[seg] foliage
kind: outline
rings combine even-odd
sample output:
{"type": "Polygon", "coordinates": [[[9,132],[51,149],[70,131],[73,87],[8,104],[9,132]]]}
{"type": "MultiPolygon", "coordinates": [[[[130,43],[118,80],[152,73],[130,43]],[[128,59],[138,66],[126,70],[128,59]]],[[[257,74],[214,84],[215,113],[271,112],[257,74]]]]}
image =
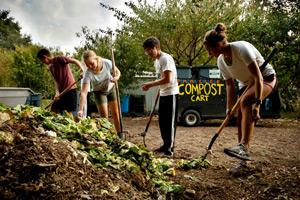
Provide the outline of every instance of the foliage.
{"type": "MultiPolygon", "coordinates": [[[[145,71],[154,71],[152,60],[145,55],[142,46],[143,41],[149,36],[153,35],[158,37],[161,41],[162,49],[173,56],[177,64],[186,64],[191,65],[195,63],[200,63],[207,59],[207,55],[202,44],[202,40],[204,33],[226,13],[225,22],[230,22],[235,21],[235,17],[239,12],[239,6],[236,6],[240,1],[230,4],[216,0],[212,1],[201,1],[197,2],[189,0],[184,3],[179,0],[173,1],[164,1],[163,5],[159,7],[151,6],[145,1],[139,1],[136,5],[130,1],[125,3],[134,13],[133,17],[129,16],[123,12],[106,4],[100,3],[101,6],[113,12],[119,20],[124,22],[124,25],[116,31],[114,43],[116,64],[120,69],[122,74],[121,79],[119,84],[121,89],[130,86],[131,83],[135,82],[135,75],[141,74],[145,71]],[[206,23],[208,18],[210,18],[210,22],[206,23]],[[206,25],[199,26],[201,22],[206,25]],[[214,12],[219,15],[213,15],[214,12]]],[[[87,27],[83,27],[82,32],[76,35],[82,38],[83,46],[77,49],[78,54],[75,54],[78,58],[84,49],[91,49],[96,51],[99,55],[107,58],[111,58],[109,49],[111,48],[110,39],[112,31],[99,29],[92,31],[87,29],[87,27]]]]}
{"type": "Polygon", "coordinates": [[[16,87],[27,87],[32,89],[33,91],[42,93],[46,97],[51,97],[51,92],[55,92],[54,87],[53,80],[47,68],[40,62],[36,56],[38,51],[41,48],[38,46],[31,45],[24,47],[17,47],[13,53],[13,62],[11,66],[12,70],[12,79],[14,82],[16,87]]]}
{"type": "MultiPolygon", "coordinates": [[[[141,48],[143,42],[147,37],[152,35],[158,37],[161,42],[162,49],[173,56],[177,64],[184,65],[190,65],[202,63],[208,58],[205,50],[203,47],[203,37],[206,31],[210,29],[218,22],[222,19],[223,22],[228,24],[233,23],[238,19],[237,17],[241,11],[241,5],[242,1],[232,1],[230,4],[225,1],[219,1],[215,0],[211,1],[194,1],[190,0],[184,1],[178,0],[170,1],[164,0],[160,6],[151,5],[145,1],[139,1],[135,4],[130,1],[125,4],[133,11],[133,16],[124,16],[124,14],[115,9],[108,7],[114,12],[118,19],[123,20],[125,24],[118,32],[120,33],[120,37],[130,37],[130,41],[138,45],[140,50],[143,51],[141,48]]],[[[146,56],[139,58],[143,64],[146,56]]]]}
{"type": "MultiPolygon", "coordinates": [[[[295,1],[289,0],[261,1],[257,0],[245,1],[241,0],[233,1],[216,1],[188,0],[184,1],[178,0],[171,1],[163,0],[161,6],[151,5],[146,1],[140,0],[136,3],[129,1],[125,3],[132,11],[133,15],[127,15],[117,9],[104,4],[100,3],[101,6],[113,12],[116,17],[125,24],[118,31],[117,40],[122,41],[129,41],[131,48],[126,48],[127,58],[134,57],[139,66],[147,66],[143,70],[151,70],[149,61],[142,53],[141,45],[144,39],[152,35],[157,36],[161,41],[162,50],[171,54],[174,58],[177,64],[184,65],[198,65],[209,60],[207,53],[203,47],[202,42],[205,32],[211,29],[219,22],[225,23],[228,28],[228,41],[242,40],[246,40],[254,44],[264,56],[268,55],[275,46],[281,50],[271,61],[277,72],[279,83],[279,87],[289,89],[282,91],[282,95],[287,105],[291,105],[298,97],[299,83],[299,25],[299,5],[295,1]]],[[[209,63],[215,63],[216,59],[212,59],[209,63]]]]}
{"type": "Polygon", "coordinates": [[[264,56],[268,55],[271,51],[272,48],[278,48],[279,52],[272,58],[271,63],[274,67],[276,71],[278,80],[278,87],[285,89],[280,91],[288,110],[293,110],[292,106],[295,101],[297,101],[299,94],[300,83],[299,79],[300,49],[299,50],[300,42],[300,14],[299,16],[300,6],[293,1],[287,0],[281,1],[275,0],[277,1],[250,1],[244,12],[244,17],[241,21],[242,23],[233,25],[229,33],[233,40],[247,40],[256,46],[264,56]]]}
{"type": "MultiPolygon", "coordinates": [[[[0,77],[0,86],[26,87],[31,88],[34,92],[41,93],[44,98],[52,98],[55,92],[55,84],[53,79],[46,65],[45,65],[36,57],[38,50],[42,48],[41,46],[33,45],[28,45],[26,46],[16,46],[14,50],[4,50],[0,51],[0,58],[4,57],[3,58],[3,62],[0,63],[0,73],[2,70],[5,75],[0,77]]],[[[54,56],[63,54],[57,49],[54,49],[50,48],[50,49],[54,56]]],[[[77,66],[75,70],[73,65],[71,66],[74,72],[78,73],[77,66]]],[[[77,73],[76,76],[80,76],[77,73]]]]}
{"type": "Polygon", "coordinates": [[[202,156],[199,157],[192,160],[181,160],[179,163],[180,168],[188,170],[189,169],[201,168],[205,168],[209,165],[210,165],[209,161],[205,160],[202,156]]]}
{"type": "MultiPolygon", "coordinates": [[[[40,93],[46,98],[51,98],[54,94],[55,91],[54,86],[54,81],[46,66],[44,66],[36,57],[38,49],[43,48],[39,45],[32,45],[31,40],[29,36],[23,36],[20,32],[21,28],[18,23],[19,22],[14,22],[14,18],[9,17],[9,11],[4,10],[0,10],[0,57],[1,61],[0,66],[0,86],[27,87],[31,88],[34,91],[40,93]]],[[[49,48],[53,55],[61,55],[62,53],[56,48],[49,48]]]]}
{"type": "Polygon", "coordinates": [[[13,62],[13,52],[8,50],[5,50],[0,48],[0,61],[1,59],[0,66],[0,86],[5,87],[11,86],[15,84],[13,82],[11,79],[12,73],[11,66],[13,62]]]}
{"type": "Polygon", "coordinates": [[[0,10],[0,48],[10,49],[14,49],[17,45],[27,45],[31,43],[31,39],[30,36],[26,35],[24,36],[20,33],[21,29],[20,25],[16,21],[15,23],[14,18],[10,17],[9,16],[10,11],[6,10],[0,10]]]}
{"type": "Polygon", "coordinates": [[[288,0],[280,1],[276,0],[270,6],[271,13],[268,17],[269,25],[268,27],[270,32],[272,31],[272,35],[270,36],[276,44],[280,49],[280,53],[277,57],[274,64],[276,68],[279,79],[279,87],[285,89],[281,90],[288,110],[293,111],[292,103],[296,102],[299,98],[300,80],[300,5],[293,1],[288,0]],[[281,30],[279,31],[273,31],[275,30],[281,30]]]}
{"type": "MultiPolygon", "coordinates": [[[[71,142],[73,147],[82,155],[85,155],[88,160],[96,166],[102,168],[107,168],[109,167],[120,171],[124,170],[133,173],[143,174],[143,175],[147,181],[151,181],[164,192],[181,192],[183,187],[167,181],[167,175],[175,175],[175,171],[176,165],[172,159],[162,158],[155,158],[152,152],[145,148],[124,140],[119,139],[114,131],[111,123],[106,118],[94,119],[87,118],[76,122],[71,118],[64,116],[55,114],[39,107],[21,106],[20,105],[13,108],[7,109],[1,112],[10,114],[10,120],[23,123],[28,122],[37,134],[45,134],[67,140],[71,142]]],[[[180,161],[190,168],[205,168],[209,166],[209,161],[203,160],[196,159],[197,165],[188,165],[189,162],[193,163],[196,161],[180,161]]],[[[180,164],[176,168],[180,168],[184,165],[180,164]]],[[[14,142],[10,138],[9,142],[14,142]]]]}

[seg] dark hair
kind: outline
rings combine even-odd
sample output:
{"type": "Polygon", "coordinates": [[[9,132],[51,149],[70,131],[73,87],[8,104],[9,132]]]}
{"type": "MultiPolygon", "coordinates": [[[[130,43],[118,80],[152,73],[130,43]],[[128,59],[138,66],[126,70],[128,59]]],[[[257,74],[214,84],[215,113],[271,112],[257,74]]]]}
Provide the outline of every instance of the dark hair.
{"type": "Polygon", "coordinates": [[[41,49],[40,49],[37,54],[37,56],[39,59],[43,59],[45,55],[46,56],[51,56],[51,54],[49,50],[47,49],[43,49],[45,48],[41,49]]]}
{"type": "Polygon", "coordinates": [[[152,37],[149,37],[144,41],[143,46],[144,49],[149,48],[160,47],[160,42],[156,37],[150,36],[152,37]]]}
{"type": "Polygon", "coordinates": [[[226,32],[226,26],[222,23],[218,23],[215,28],[207,32],[206,32],[204,40],[204,44],[210,46],[214,47],[216,44],[216,43],[224,40],[227,39],[226,32]]]}

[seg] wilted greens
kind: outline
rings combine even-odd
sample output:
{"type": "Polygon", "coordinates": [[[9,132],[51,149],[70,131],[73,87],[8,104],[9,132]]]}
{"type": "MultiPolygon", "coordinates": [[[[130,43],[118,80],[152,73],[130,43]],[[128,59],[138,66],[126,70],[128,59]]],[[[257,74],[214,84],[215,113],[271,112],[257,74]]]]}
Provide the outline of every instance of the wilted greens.
{"type": "MultiPolygon", "coordinates": [[[[182,168],[180,169],[203,168],[208,166],[209,162],[200,158],[193,160],[181,160],[177,164],[173,159],[161,158],[155,158],[152,152],[145,148],[124,140],[119,139],[115,133],[111,123],[107,119],[103,118],[93,119],[89,118],[83,119],[77,122],[70,117],[66,116],[58,115],[38,107],[22,106],[19,105],[14,108],[7,108],[1,107],[3,113],[8,113],[12,121],[27,123],[39,134],[47,134],[58,138],[62,140],[67,140],[71,142],[72,146],[86,156],[91,163],[100,168],[105,168],[109,167],[121,171],[127,171],[133,173],[140,173],[144,174],[146,180],[151,182],[165,192],[179,192],[183,190],[183,186],[167,181],[167,175],[175,176],[175,169],[182,168]]],[[[1,141],[5,136],[10,143],[14,140],[7,135],[7,133],[1,133],[1,141]]]]}

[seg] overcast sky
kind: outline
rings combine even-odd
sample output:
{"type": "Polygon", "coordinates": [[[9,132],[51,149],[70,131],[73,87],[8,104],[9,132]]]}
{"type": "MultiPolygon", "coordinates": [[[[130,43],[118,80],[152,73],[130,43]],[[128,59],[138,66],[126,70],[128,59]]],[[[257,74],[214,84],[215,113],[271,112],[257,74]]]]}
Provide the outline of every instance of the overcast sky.
{"type": "Polygon", "coordinates": [[[43,44],[42,45],[54,47],[58,46],[63,51],[73,52],[75,46],[79,46],[81,40],[75,36],[76,32],[81,32],[81,26],[86,26],[90,29],[95,29],[99,28],[106,29],[106,27],[114,28],[121,25],[114,16],[113,18],[113,12],[106,10],[99,5],[99,1],[105,3],[124,11],[129,12],[126,8],[123,0],[0,0],[0,9],[10,10],[10,17],[13,17],[19,23],[22,28],[21,33],[31,35],[33,43],[43,44]]]}

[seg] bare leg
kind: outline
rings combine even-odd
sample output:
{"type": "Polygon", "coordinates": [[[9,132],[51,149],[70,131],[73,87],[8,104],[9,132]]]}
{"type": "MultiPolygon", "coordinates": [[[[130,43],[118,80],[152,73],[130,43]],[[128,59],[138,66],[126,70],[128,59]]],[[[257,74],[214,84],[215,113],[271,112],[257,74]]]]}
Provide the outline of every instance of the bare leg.
{"type": "MultiPolygon", "coordinates": [[[[241,106],[242,119],[241,123],[242,137],[240,141],[243,144],[248,148],[249,148],[249,145],[251,138],[252,140],[254,128],[254,121],[252,118],[252,105],[245,105],[245,104],[249,104],[250,97],[247,102],[243,102],[242,108],[241,106]]],[[[253,95],[254,97],[254,92],[253,95]]],[[[251,87],[250,89],[252,89],[251,87]]]]}
{"type": "Polygon", "coordinates": [[[108,119],[108,108],[107,103],[103,103],[105,104],[96,104],[98,110],[102,118],[103,117],[108,119]]]}
{"type": "MultiPolygon", "coordinates": [[[[231,148],[224,148],[224,153],[225,153],[230,156],[238,158],[242,160],[244,160],[236,168],[232,169],[232,173],[233,173],[238,169],[243,166],[245,167],[246,166],[246,162],[247,160],[251,160],[251,158],[248,153],[247,149],[249,149],[250,145],[250,143],[253,137],[254,129],[255,122],[253,116],[253,109],[255,105],[252,104],[252,98],[253,100],[255,94],[255,90],[254,86],[251,86],[241,98],[240,104],[241,118],[241,125],[238,124],[238,136],[239,144],[231,148]],[[239,134],[242,133],[241,135],[239,134]]],[[[272,90],[272,86],[274,86],[276,81],[275,79],[271,84],[264,84],[262,90],[262,99],[263,99],[270,94],[272,90]]],[[[259,114],[257,117],[259,118],[259,114]]]]}
{"type": "MultiPolygon", "coordinates": [[[[241,126],[242,134],[241,143],[245,145],[248,149],[249,148],[251,139],[252,139],[254,130],[254,121],[252,115],[252,106],[250,102],[252,98],[253,100],[255,93],[255,91],[254,86],[252,86],[246,93],[244,97],[242,98],[241,103],[242,122],[241,126]]],[[[272,88],[269,86],[264,84],[263,86],[263,90],[262,99],[264,99],[272,92],[272,88]]],[[[274,83],[275,85],[275,81],[273,81],[274,83]]]]}
{"type": "Polygon", "coordinates": [[[241,109],[239,108],[237,112],[237,120],[238,134],[237,132],[238,138],[238,143],[241,143],[242,135],[242,129],[241,125],[242,117],[241,109]]]}

